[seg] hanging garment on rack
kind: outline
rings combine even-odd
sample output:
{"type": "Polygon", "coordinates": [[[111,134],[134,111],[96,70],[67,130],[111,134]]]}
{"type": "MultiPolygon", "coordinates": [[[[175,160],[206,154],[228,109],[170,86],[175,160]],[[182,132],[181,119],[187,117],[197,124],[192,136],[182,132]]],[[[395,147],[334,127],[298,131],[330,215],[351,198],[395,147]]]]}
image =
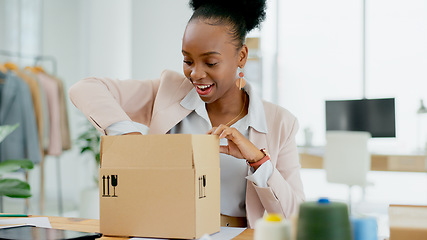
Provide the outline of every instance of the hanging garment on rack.
{"type": "Polygon", "coordinates": [[[33,106],[34,108],[34,112],[37,124],[39,140],[40,150],[43,156],[43,131],[44,126],[42,98],[40,88],[38,81],[31,76],[27,74],[26,73],[25,71],[21,70],[16,70],[12,71],[27,84],[29,88],[31,93],[33,106]]]}
{"type": "Polygon", "coordinates": [[[43,126],[42,128],[43,130],[41,138],[42,152],[44,157],[45,149],[47,149],[48,148],[49,142],[50,121],[49,112],[47,101],[47,97],[43,87],[41,84],[39,79],[37,75],[28,67],[24,68],[26,69],[20,70],[23,72],[28,76],[36,80],[39,86],[41,101],[41,107],[43,122],[43,126]]]}
{"type": "Polygon", "coordinates": [[[11,125],[19,123],[19,127],[0,143],[0,162],[9,159],[29,159],[34,163],[38,163],[41,161],[41,157],[37,126],[30,91],[26,83],[9,70],[6,74],[0,73],[0,78],[4,79],[4,83],[0,85],[0,125],[11,125]]]}
{"type": "Polygon", "coordinates": [[[37,75],[33,73],[33,72],[29,70],[25,70],[25,73],[38,81],[40,87],[41,97],[42,110],[43,118],[43,131],[42,140],[43,152],[48,149],[49,144],[50,130],[50,121],[49,110],[46,93],[45,92],[43,87],[37,75]]]}
{"type": "Polygon", "coordinates": [[[60,110],[59,97],[58,86],[57,82],[50,77],[46,74],[40,71],[37,75],[46,95],[47,99],[49,114],[49,120],[50,124],[49,129],[49,142],[48,147],[46,150],[47,155],[57,156],[61,155],[62,151],[62,141],[60,121],[60,110]]]}
{"type": "Polygon", "coordinates": [[[62,150],[67,150],[71,149],[71,137],[70,133],[67,108],[66,101],[65,92],[64,85],[62,81],[58,78],[52,75],[48,74],[46,74],[50,77],[54,80],[55,80],[58,86],[58,93],[60,109],[60,122],[61,134],[62,146],[62,150]]]}

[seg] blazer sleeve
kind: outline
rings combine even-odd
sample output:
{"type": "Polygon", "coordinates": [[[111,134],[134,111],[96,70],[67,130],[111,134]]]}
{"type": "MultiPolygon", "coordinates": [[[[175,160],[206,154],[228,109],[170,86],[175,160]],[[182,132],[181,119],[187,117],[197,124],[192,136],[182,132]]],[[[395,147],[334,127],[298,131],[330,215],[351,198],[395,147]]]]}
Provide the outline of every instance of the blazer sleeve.
{"type": "Polygon", "coordinates": [[[279,149],[278,154],[274,156],[276,161],[272,160],[274,168],[272,174],[267,182],[269,187],[264,188],[259,187],[252,183],[256,191],[263,206],[268,213],[281,213],[287,218],[294,214],[298,208],[299,204],[305,200],[305,197],[302,183],[300,175],[300,169],[299,156],[295,139],[298,128],[298,120],[293,116],[293,121],[289,124],[282,124],[279,129],[277,129],[281,136],[278,140],[279,144],[278,149],[279,149]]]}
{"type": "Polygon", "coordinates": [[[151,118],[154,103],[159,86],[161,80],[148,80],[144,81],[136,80],[115,80],[108,78],[102,78],[91,77],[82,80],[73,85],[69,90],[69,96],[72,102],[88,119],[97,129],[105,134],[105,129],[113,123],[125,120],[139,122],[149,127],[151,118]]]}

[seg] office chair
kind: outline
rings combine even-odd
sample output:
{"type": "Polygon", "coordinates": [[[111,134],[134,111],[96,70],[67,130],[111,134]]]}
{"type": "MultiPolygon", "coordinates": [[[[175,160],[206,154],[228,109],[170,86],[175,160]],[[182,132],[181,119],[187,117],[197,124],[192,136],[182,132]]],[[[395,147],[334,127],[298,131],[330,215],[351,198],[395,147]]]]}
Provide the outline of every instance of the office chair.
{"type": "Polygon", "coordinates": [[[369,184],[367,181],[367,173],[370,169],[371,163],[371,157],[368,148],[368,141],[371,136],[369,132],[341,131],[326,131],[326,143],[324,159],[324,168],[326,172],[327,182],[345,184],[349,186],[349,195],[348,199],[349,211],[351,214],[351,194],[352,186],[357,185],[361,186],[363,189],[369,184]]]}

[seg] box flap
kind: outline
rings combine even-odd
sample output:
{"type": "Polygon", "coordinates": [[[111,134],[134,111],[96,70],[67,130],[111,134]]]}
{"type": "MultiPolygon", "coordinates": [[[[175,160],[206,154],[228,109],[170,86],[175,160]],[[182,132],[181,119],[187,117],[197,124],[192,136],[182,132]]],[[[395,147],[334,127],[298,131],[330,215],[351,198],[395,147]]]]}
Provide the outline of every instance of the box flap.
{"type": "Polygon", "coordinates": [[[192,143],[193,149],[194,164],[197,168],[201,167],[206,168],[220,168],[219,153],[219,139],[217,135],[192,135],[193,139],[192,143]]]}
{"type": "Polygon", "coordinates": [[[133,135],[111,136],[103,136],[101,139],[101,167],[117,167],[124,168],[128,167],[157,168],[193,168],[192,157],[192,135],[188,134],[164,134],[162,135],[133,135]]]}

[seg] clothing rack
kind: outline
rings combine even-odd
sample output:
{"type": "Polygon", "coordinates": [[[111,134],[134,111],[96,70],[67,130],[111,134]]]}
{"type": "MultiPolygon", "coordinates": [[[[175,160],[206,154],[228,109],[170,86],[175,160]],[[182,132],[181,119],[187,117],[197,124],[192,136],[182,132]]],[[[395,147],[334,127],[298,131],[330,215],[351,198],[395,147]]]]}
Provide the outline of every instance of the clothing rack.
{"type": "MultiPolygon", "coordinates": [[[[15,52],[4,50],[0,50],[0,55],[17,58],[26,59],[34,59],[34,66],[36,66],[42,61],[50,61],[52,65],[52,74],[55,75],[57,74],[57,62],[56,58],[52,56],[38,55],[31,55],[23,54],[19,52],[15,52]]],[[[61,217],[63,214],[63,208],[62,191],[61,187],[62,185],[61,181],[60,166],[60,156],[55,156],[56,160],[57,176],[57,186],[58,208],[58,212],[61,217]]],[[[44,163],[45,157],[43,157],[40,163],[40,176],[41,180],[40,185],[40,201],[39,206],[40,210],[40,214],[43,215],[44,209],[44,163]]],[[[29,202],[27,198],[25,206],[25,211],[27,214],[29,207],[29,202]]],[[[3,210],[3,203],[0,197],[0,209],[3,210]]],[[[28,183],[28,175],[26,172],[25,176],[28,183]]]]}
{"type": "Polygon", "coordinates": [[[57,74],[57,62],[56,58],[52,56],[42,55],[30,55],[22,54],[18,52],[14,52],[5,50],[0,50],[0,55],[6,56],[8,57],[12,57],[26,59],[33,59],[34,61],[34,66],[36,66],[42,61],[50,61],[52,65],[52,74],[55,75],[57,74]]]}

